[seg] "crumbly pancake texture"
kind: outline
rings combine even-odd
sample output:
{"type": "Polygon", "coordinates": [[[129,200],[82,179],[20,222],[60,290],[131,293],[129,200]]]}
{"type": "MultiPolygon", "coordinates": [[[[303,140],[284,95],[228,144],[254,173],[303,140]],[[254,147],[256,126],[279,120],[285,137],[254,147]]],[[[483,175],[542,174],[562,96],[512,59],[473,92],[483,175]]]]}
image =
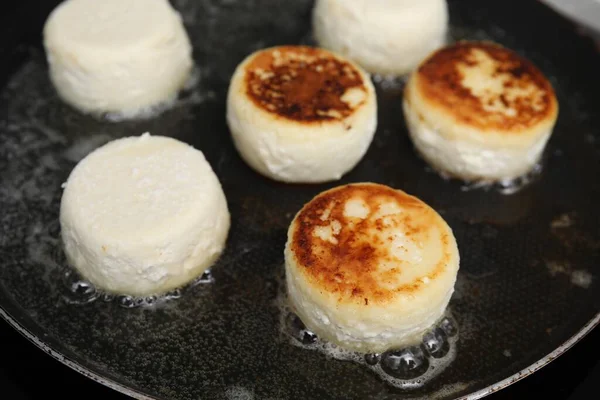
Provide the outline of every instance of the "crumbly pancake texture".
{"type": "Polygon", "coordinates": [[[172,137],[144,135],[116,139],[96,149],[79,162],[70,174],[64,188],[60,208],[61,237],[68,262],[87,280],[103,291],[118,295],[146,296],[162,294],[185,285],[213,266],[225,248],[230,226],[230,216],[226,197],[218,178],[202,152],[172,137]]]}
{"type": "Polygon", "coordinates": [[[332,56],[331,53],[315,48],[300,46],[284,46],[272,50],[259,53],[246,67],[246,93],[255,104],[267,111],[288,119],[305,122],[343,120],[363,104],[367,95],[367,91],[362,74],[350,63],[332,56]]]}
{"type": "Polygon", "coordinates": [[[453,44],[431,54],[411,76],[405,90],[403,104],[404,113],[410,136],[417,150],[430,165],[447,175],[473,181],[498,181],[514,179],[527,173],[538,163],[552,132],[558,116],[558,104],[555,93],[549,81],[535,65],[515,52],[492,42],[470,42],[466,41],[453,44]]]}
{"type": "Polygon", "coordinates": [[[377,125],[377,100],[373,85],[368,74],[352,62],[332,52],[307,46],[278,46],[260,50],[247,56],[238,66],[232,77],[227,97],[227,120],[235,146],[241,156],[251,168],[265,176],[275,180],[292,183],[314,183],[338,180],[361,160],[372,141],[377,125]]]}
{"type": "Polygon", "coordinates": [[[296,216],[289,229],[286,250],[286,266],[288,289],[292,306],[307,326],[326,338],[342,346],[360,350],[379,351],[418,340],[423,332],[443,314],[452,292],[459,265],[458,248],[451,229],[435,210],[416,197],[383,185],[368,183],[360,183],[341,186],[322,193],[306,204],[296,216]]]}
{"type": "Polygon", "coordinates": [[[444,45],[447,36],[448,22],[448,8],[446,0],[316,0],[312,14],[312,29],[313,37],[320,47],[340,53],[362,66],[366,71],[387,76],[399,76],[412,72],[428,54],[444,45]]]}
{"type": "Polygon", "coordinates": [[[180,92],[190,80],[194,66],[192,45],[181,15],[168,0],[67,0],[61,2],[48,16],[43,28],[43,43],[47,61],[49,77],[57,93],[63,101],[82,112],[97,115],[108,113],[120,119],[134,119],[156,114],[173,103],[180,92]]]}
{"type": "Polygon", "coordinates": [[[417,97],[431,109],[429,118],[422,114],[424,121],[434,124],[430,119],[449,117],[456,124],[469,127],[483,135],[498,135],[507,142],[518,142],[519,136],[537,136],[538,128],[543,128],[554,123],[557,117],[558,105],[554,90],[547,78],[533,63],[511,50],[491,42],[475,42],[463,41],[436,51],[422,63],[414,75],[411,84],[408,88],[410,102],[417,97]]]}

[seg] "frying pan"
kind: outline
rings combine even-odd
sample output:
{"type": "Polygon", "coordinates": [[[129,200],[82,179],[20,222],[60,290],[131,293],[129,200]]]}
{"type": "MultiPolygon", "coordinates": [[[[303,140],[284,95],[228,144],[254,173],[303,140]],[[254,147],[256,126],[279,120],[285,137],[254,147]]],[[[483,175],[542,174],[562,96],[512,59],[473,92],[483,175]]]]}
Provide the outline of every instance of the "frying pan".
{"type": "Polygon", "coordinates": [[[235,152],[225,122],[225,95],[233,68],[251,51],[278,44],[310,43],[310,1],[246,0],[242,1],[180,0],[173,3],[181,11],[193,43],[200,79],[171,109],[152,119],[116,123],[82,115],[59,101],[49,81],[39,30],[56,1],[27,4],[6,17],[2,26],[0,76],[0,227],[0,315],[39,347],[72,368],[108,386],[138,399],[275,399],[308,398],[331,399],[419,399],[480,398],[534,372],[572,346],[600,320],[599,263],[600,143],[598,106],[600,59],[591,40],[578,35],[568,23],[536,1],[450,1],[451,39],[492,39],[530,58],[551,78],[562,109],[543,160],[541,172],[518,192],[508,195],[494,188],[476,188],[437,176],[415,153],[408,138],[401,110],[401,82],[378,82],[379,124],[373,143],[361,163],[340,181],[315,185],[288,185],[266,180],[249,169],[235,152]],[[341,183],[372,181],[400,188],[423,199],[443,215],[455,232],[461,252],[461,270],[449,309],[459,332],[452,344],[453,359],[433,378],[410,389],[397,389],[360,363],[333,359],[318,351],[299,347],[282,327],[280,306],[285,231],[295,212],[316,194],[341,183]],[[95,148],[114,138],[145,133],[174,136],[202,150],[223,184],[233,219],[226,251],[209,276],[184,289],[179,297],[140,306],[133,299],[104,297],[80,281],[67,267],[60,246],[58,216],[62,184],[77,161],[95,148]]]}

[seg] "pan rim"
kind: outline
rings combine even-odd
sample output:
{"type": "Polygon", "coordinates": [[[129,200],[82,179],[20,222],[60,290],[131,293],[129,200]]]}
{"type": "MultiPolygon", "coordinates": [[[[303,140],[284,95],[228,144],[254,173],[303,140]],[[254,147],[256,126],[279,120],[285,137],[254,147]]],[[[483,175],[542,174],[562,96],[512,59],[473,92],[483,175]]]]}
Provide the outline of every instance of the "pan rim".
{"type": "MultiPolygon", "coordinates": [[[[73,370],[90,379],[109,388],[138,400],[161,400],[160,398],[147,395],[140,392],[114,380],[103,376],[76,361],[71,359],[55,349],[29,330],[15,318],[0,304],[0,317],[6,321],[10,326],[47,354],[73,370]]],[[[525,378],[546,366],[569,350],[595,328],[600,324],[600,312],[599,312],[591,319],[576,333],[551,352],[537,361],[508,377],[475,392],[456,398],[456,400],[477,400],[501,390],[525,378]]]]}

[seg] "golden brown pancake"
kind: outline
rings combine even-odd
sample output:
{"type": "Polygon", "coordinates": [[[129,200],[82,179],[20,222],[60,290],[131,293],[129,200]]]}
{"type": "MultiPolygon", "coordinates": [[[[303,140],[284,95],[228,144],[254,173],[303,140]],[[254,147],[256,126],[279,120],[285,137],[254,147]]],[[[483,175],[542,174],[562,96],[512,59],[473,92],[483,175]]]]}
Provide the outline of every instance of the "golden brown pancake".
{"type": "Polygon", "coordinates": [[[227,122],[236,148],[246,163],[256,171],[271,179],[292,183],[316,183],[336,180],[353,168],[363,157],[373,138],[377,124],[377,98],[369,75],[351,61],[325,50],[304,46],[280,46],[259,50],[247,56],[237,67],[232,77],[227,98],[227,122]]]}
{"type": "Polygon", "coordinates": [[[320,49],[303,46],[281,46],[258,53],[246,67],[246,87],[247,95],[260,107],[267,111],[288,119],[306,122],[337,120],[343,120],[364,102],[367,90],[362,77],[358,70],[350,63],[334,56],[330,53],[320,49]],[[361,90],[364,94],[363,99],[354,104],[344,98],[350,89],[361,90]]]}
{"type": "Polygon", "coordinates": [[[358,183],[345,185],[320,193],[300,210],[289,228],[286,249],[286,278],[290,300],[293,308],[307,326],[318,334],[342,346],[355,349],[381,350],[417,339],[444,311],[452,294],[459,263],[458,249],[452,231],[438,213],[418,198],[384,185],[369,183],[358,183]]]}
{"type": "Polygon", "coordinates": [[[423,284],[423,277],[433,279],[446,268],[451,252],[448,233],[444,233],[441,237],[444,248],[442,257],[431,271],[413,280],[391,288],[379,285],[381,281],[389,281],[389,277],[402,274],[404,261],[392,254],[387,244],[395,240],[393,236],[384,234],[389,230],[400,230],[413,241],[423,242],[428,240],[432,226],[441,222],[436,212],[420,200],[401,191],[380,185],[351,184],[338,189],[323,193],[306,206],[298,216],[298,228],[294,233],[291,246],[304,273],[309,276],[313,283],[328,292],[337,294],[340,302],[362,302],[366,305],[378,303],[383,304],[400,295],[417,291],[423,284]],[[344,209],[346,201],[361,199],[370,211],[363,218],[345,216],[344,209]],[[384,217],[377,217],[380,204],[388,201],[396,204],[405,211],[402,216],[386,221],[384,217]],[[316,228],[330,226],[333,222],[343,227],[338,234],[335,242],[325,241],[312,234],[316,228]],[[381,263],[398,263],[398,266],[382,272],[377,269],[381,263]]]}
{"type": "Polygon", "coordinates": [[[416,88],[430,105],[446,110],[458,121],[478,128],[482,132],[494,130],[509,134],[521,132],[552,116],[557,113],[557,103],[554,91],[550,83],[538,68],[528,60],[511,50],[491,42],[468,42],[464,41],[441,49],[426,59],[416,71],[416,88]]]}
{"type": "Polygon", "coordinates": [[[534,170],[552,133],[558,114],[558,103],[552,86],[540,70],[528,60],[511,50],[491,42],[473,42],[463,41],[445,47],[427,57],[409,79],[404,93],[403,108],[408,131],[417,151],[433,167],[445,175],[469,181],[508,182],[534,170]]]}

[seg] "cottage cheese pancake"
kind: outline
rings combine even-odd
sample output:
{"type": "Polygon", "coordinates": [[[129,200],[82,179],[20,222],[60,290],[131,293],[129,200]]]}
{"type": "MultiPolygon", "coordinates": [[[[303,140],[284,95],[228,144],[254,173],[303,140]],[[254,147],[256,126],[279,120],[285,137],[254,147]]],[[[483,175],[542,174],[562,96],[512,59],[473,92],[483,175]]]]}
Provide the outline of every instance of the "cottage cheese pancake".
{"type": "Polygon", "coordinates": [[[417,198],[383,185],[370,183],[359,183],[337,187],[319,194],[302,208],[291,223],[285,248],[286,278],[289,299],[293,309],[309,329],[325,339],[345,348],[366,352],[382,352],[388,349],[411,345],[419,341],[423,333],[443,315],[452,294],[459,266],[458,247],[450,227],[432,208],[417,198]]]}
{"type": "Polygon", "coordinates": [[[441,172],[466,180],[493,181],[513,179],[529,172],[538,162],[551,135],[558,115],[558,103],[551,84],[537,67],[511,50],[490,42],[461,42],[432,53],[412,75],[405,90],[404,110],[410,135],[416,148],[427,161],[441,172]]]}
{"type": "Polygon", "coordinates": [[[146,135],[131,137],[115,140],[95,150],[78,163],[70,175],[65,185],[60,212],[61,233],[68,261],[85,278],[98,288],[111,293],[141,296],[162,293],[181,286],[200,275],[215,262],[224,248],[230,224],[230,217],[225,196],[216,176],[201,152],[184,143],[171,138],[146,135]]]}
{"type": "Polygon", "coordinates": [[[444,45],[448,26],[448,13],[446,0],[317,0],[313,13],[313,30],[315,38],[320,46],[339,53],[351,59],[371,73],[386,75],[403,75],[411,71],[431,52],[444,45]]]}
{"type": "Polygon", "coordinates": [[[337,180],[351,169],[361,160],[372,140],[377,124],[377,105],[374,89],[367,74],[351,62],[325,50],[302,46],[281,46],[258,51],[248,56],[237,68],[231,80],[227,102],[227,120],[234,143],[239,153],[249,166],[265,176],[278,181],[307,183],[337,180]]]}
{"type": "Polygon", "coordinates": [[[171,6],[167,0],[66,0],[51,13],[44,27],[44,44],[48,60],[50,77],[58,93],[64,101],[83,112],[119,114],[124,117],[132,117],[174,99],[189,77],[193,65],[191,45],[180,16],[171,6]]]}

